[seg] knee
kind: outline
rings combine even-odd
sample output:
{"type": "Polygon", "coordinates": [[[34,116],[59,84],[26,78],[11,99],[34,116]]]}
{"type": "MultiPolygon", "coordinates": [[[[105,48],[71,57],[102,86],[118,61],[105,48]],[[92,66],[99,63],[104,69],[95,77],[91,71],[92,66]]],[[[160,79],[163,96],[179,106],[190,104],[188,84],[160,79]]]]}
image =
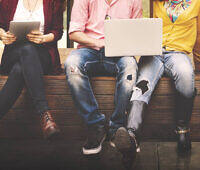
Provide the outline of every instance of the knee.
{"type": "Polygon", "coordinates": [[[66,73],[66,77],[67,81],[70,86],[74,86],[72,87],[75,88],[77,87],[78,90],[79,85],[83,83],[83,77],[86,77],[84,73],[84,67],[82,63],[81,65],[81,59],[80,61],[81,57],[78,55],[76,55],[72,53],[72,54],[68,56],[64,64],[64,68],[66,73]]]}
{"type": "Polygon", "coordinates": [[[149,85],[149,81],[145,80],[143,80],[139,82],[136,84],[136,87],[140,89],[141,90],[141,94],[143,94],[150,90],[149,85]]]}
{"type": "Polygon", "coordinates": [[[82,69],[83,67],[81,63],[81,57],[78,55],[72,53],[72,54],[68,56],[64,63],[64,67],[67,77],[74,75],[79,75],[83,69],[82,69]]]}
{"type": "Polygon", "coordinates": [[[16,63],[13,67],[11,71],[11,74],[20,75],[22,74],[22,69],[19,63],[16,63]]]}
{"type": "Polygon", "coordinates": [[[25,43],[21,48],[21,51],[24,53],[28,54],[33,52],[34,49],[35,51],[35,46],[33,44],[29,43],[25,43]]]}
{"type": "Polygon", "coordinates": [[[150,81],[148,80],[143,80],[145,79],[141,80],[137,82],[135,88],[134,86],[132,90],[131,101],[137,100],[135,101],[142,101],[146,103],[147,105],[149,101],[148,95],[149,96],[150,96],[152,92],[152,88],[150,84],[150,81]]]}
{"type": "Polygon", "coordinates": [[[188,67],[187,65],[180,65],[179,69],[176,70],[175,81],[175,85],[177,90],[183,95],[187,97],[192,97],[194,93],[195,89],[194,86],[195,82],[194,77],[194,72],[192,67],[188,67]]]}
{"type": "Polygon", "coordinates": [[[117,65],[118,67],[118,74],[117,78],[123,80],[125,80],[125,82],[130,82],[128,83],[134,84],[136,80],[137,74],[137,68],[138,70],[137,64],[134,58],[132,57],[124,57],[122,58],[121,58],[117,65]]]}
{"type": "Polygon", "coordinates": [[[178,68],[178,73],[183,76],[192,76],[194,73],[192,65],[191,65],[184,63],[185,64],[180,64],[178,68]]]}
{"type": "Polygon", "coordinates": [[[24,45],[20,47],[21,56],[20,59],[21,62],[25,62],[32,63],[32,61],[36,59],[38,56],[38,52],[36,48],[33,44],[29,43],[24,43],[26,44],[22,44],[24,45]]]}
{"type": "Polygon", "coordinates": [[[138,68],[137,63],[134,57],[123,57],[118,61],[117,65],[120,72],[121,70],[122,72],[128,70],[134,72],[136,72],[138,68]]]}
{"type": "Polygon", "coordinates": [[[136,93],[138,97],[143,95],[149,91],[150,91],[150,84],[148,80],[142,80],[138,82],[137,82],[135,87],[133,89],[133,94],[136,93]]]}
{"type": "Polygon", "coordinates": [[[176,83],[180,83],[181,85],[187,87],[185,88],[190,87],[191,87],[194,82],[194,71],[192,67],[188,67],[187,65],[180,65],[180,66],[176,71],[175,76],[174,80],[175,78],[176,83]]]}

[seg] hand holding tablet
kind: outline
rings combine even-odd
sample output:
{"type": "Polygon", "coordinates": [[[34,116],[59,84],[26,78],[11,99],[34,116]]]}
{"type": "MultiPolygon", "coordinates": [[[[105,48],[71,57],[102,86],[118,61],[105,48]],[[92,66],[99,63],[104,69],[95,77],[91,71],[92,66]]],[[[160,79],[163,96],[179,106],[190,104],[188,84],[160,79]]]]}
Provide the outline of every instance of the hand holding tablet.
{"type": "Polygon", "coordinates": [[[45,37],[42,32],[34,30],[35,31],[32,31],[28,34],[27,34],[26,38],[31,42],[33,42],[37,44],[41,44],[45,42],[45,37]]]}
{"type": "Polygon", "coordinates": [[[11,44],[16,41],[16,39],[15,35],[9,32],[10,31],[6,32],[2,29],[0,31],[0,39],[2,40],[3,44],[7,45],[11,44]]]}

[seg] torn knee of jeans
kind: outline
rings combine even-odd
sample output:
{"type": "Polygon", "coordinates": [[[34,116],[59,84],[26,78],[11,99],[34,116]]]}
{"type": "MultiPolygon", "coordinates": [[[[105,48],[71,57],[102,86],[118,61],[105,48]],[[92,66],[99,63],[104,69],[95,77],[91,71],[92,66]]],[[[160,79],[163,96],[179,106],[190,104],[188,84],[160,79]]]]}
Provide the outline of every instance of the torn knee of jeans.
{"type": "Polygon", "coordinates": [[[132,74],[128,75],[127,76],[127,80],[130,80],[131,82],[132,78],[132,74]]]}
{"type": "Polygon", "coordinates": [[[146,80],[143,80],[141,81],[140,82],[136,84],[136,88],[137,86],[140,90],[141,88],[142,94],[143,94],[149,90],[148,84],[150,83],[146,80]]]}
{"type": "Polygon", "coordinates": [[[79,74],[79,70],[77,66],[70,66],[68,72],[69,70],[69,74],[79,74]]]}

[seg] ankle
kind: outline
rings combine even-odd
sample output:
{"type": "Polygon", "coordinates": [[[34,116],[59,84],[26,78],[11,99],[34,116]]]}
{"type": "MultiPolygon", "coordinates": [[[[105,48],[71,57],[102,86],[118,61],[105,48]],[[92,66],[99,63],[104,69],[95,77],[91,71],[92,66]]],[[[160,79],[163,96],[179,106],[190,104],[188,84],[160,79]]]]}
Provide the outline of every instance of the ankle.
{"type": "Polygon", "coordinates": [[[175,130],[175,133],[178,134],[185,134],[190,132],[190,128],[186,126],[177,126],[175,130]]]}

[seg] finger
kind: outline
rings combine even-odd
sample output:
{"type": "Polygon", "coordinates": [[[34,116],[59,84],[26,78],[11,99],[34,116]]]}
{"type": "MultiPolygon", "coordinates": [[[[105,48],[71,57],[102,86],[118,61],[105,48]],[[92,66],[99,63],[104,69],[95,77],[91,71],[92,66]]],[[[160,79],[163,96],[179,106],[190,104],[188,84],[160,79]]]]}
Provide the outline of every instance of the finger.
{"type": "Polygon", "coordinates": [[[38,35],[42,35],[42,33],[38,30],[34,30],[30,32],[32,33],[30,34],[38,35]]]}
{"type": "Polygon", "coordinates": [[[41,42],[43,40],[40,38],[29,38],[32,40],[36,42],[41,42]]]}
{"type": "Polygon", "coordinates": [[[27,34],[27,37],[31,38],[35,38],[36,36],[33,34],[27,34]]]}
{"type": "Polygon", "coordinates": [[[2,38],[13,38],[16,37],[10,34],[5,33],[5,34],[2,35],[2,38]]]}
{"type": "Polygon", "coordinates": [[[3,44],[8,45],[12,43],[12,41],[5,40],[1,42],[3,42],[3,44]]]}
{"type": "Polygon", "coordinates": [[[41,35],[29,34],[27,34],[27,37],[32,38],[41,38],[41,35]]]}
{"type": "Polygon", "coordinates": [[[13,41],[17,39],[15,38],[14,38],[2,37],[2,40],[7,41],[13,41]]]}
{"type": "Polygon", "coordinates": [[[15,37],[5,37],[5,39],[10,40],[15,40],[17,38],[15,37]]]}
{"type": "Polygon", "coordinates": [[[29,41],[33,42],[37,44],[41,44],[42,43],[41,39],[31,38],[29,38],[29,41]]]}
{"type": "Polygon", "coordinates": [[[5,33],[8,35],[6,36],[10,37],[14,37],[16,36],[12,33],[10,33],[9,31],[5,33]]]}

